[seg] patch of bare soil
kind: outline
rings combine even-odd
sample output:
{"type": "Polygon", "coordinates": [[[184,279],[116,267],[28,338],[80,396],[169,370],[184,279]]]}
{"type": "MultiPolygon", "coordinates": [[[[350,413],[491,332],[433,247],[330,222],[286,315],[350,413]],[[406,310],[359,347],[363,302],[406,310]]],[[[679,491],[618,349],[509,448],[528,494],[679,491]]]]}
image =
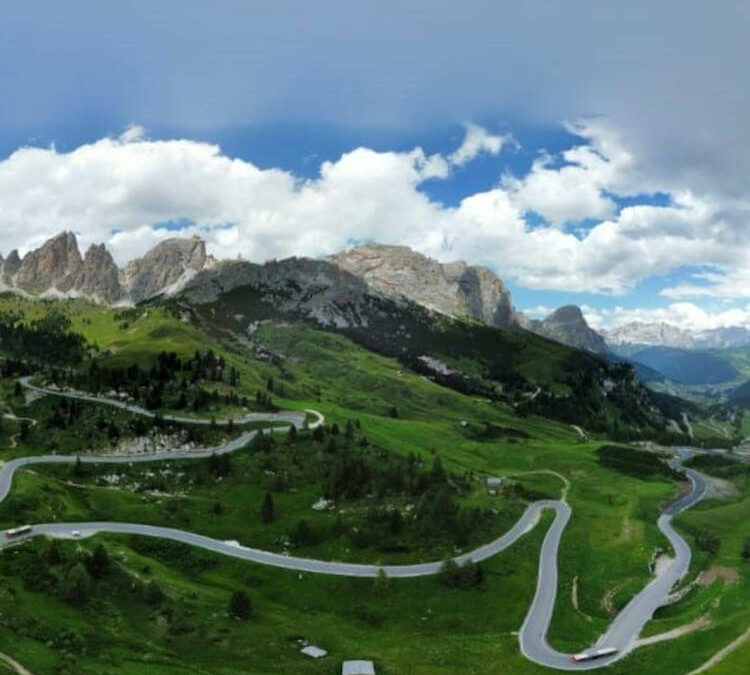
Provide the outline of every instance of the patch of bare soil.
{"type": "Polygon", "coordinates": [[[727,499],[732,499],[738,497],[739,493],[735,486],[731,482],[712,476],[707,476],[708,480],[708,485],[706,493],[706,498],[710,498],[722,500],[727,499]]]}
{"type": "Polygon", "coordinates": [[[699,584],[704,587],[710,586],[719,578],[723,579],[726,583],[737,583],[740,579],[740,573],[733,569],[721,566],[714,566],[703,572],[700,577],[699,584]]]}

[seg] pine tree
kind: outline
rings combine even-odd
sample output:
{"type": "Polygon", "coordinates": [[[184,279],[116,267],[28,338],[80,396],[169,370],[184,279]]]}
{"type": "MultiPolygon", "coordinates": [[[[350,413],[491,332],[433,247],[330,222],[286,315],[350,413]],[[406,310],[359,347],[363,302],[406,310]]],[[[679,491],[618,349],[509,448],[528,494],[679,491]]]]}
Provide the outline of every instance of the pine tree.
{"type": "Polygon", "coordinates": [[[78,605],[84,604],[88,598],[90,585],[90,577],[81,563],[77,563],[68,572],[63,588],[64,595],[69,602],[78,605]]]}
{"type": "Polygon", "coordinates": [[[376,594],[380,597],[384,597],[388,595],[390,591],[390,580],[383,568],[379,568],[373,582],[373,588],[376,594]]]}
{"type": "Polygon", "coordinates": [[[108,554],[105,548],[101,543],[95,549],[92,555],[88,558],[87,563],[88,570],[91,576],[95,578],[100,578],[106,575],[109,569],[110,562],[108,554]]]}
{"type": "Polygon", "coordinates": [[[265,524],[270,523],[274,519],[275,515],[275,508],[273,498],[270,492],[266,492],[261,506],[261,521],[265,524]]]}
{"type": "Polygon", "coordinates": [[[240,590],[234,592],[230,598],[228,606],[228,615],[232,618],[245,621],[251,618],[253,612],[251,599],[249,597],[244,591],[240,590]]]}

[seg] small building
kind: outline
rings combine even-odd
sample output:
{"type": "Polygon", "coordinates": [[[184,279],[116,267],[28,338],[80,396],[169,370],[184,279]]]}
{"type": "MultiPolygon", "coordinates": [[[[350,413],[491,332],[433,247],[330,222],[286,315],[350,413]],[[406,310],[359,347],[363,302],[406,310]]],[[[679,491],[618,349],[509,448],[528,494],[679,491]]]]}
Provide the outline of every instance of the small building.
{"type": "Polygon", "coordinates": [[[322,658],[326,656],[328,652],[314,645],[308,645],[301,649],[301,653],[311,658],[316,659],[322,658]]]}
{"type": "Polygon", "coordinates": [[[341,675],[375,675],[375,669],[373,661],[363,660],[351,660],[349,661],[344,661],[342,665],[341,675]]]}

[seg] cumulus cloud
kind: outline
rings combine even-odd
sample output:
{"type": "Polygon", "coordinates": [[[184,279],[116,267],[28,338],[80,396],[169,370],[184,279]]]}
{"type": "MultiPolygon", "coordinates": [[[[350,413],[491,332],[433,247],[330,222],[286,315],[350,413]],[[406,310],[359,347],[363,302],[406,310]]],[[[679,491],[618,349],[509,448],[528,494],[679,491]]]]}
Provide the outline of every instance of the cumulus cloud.
{"type": "Polygon", "coordinates": [[[458,149],[449,155],[449,162],[456,166],[464,166],[482,154],[488,154],[494,156],[498,155],[505,146],[517,146],[517,143],[511,134],[501,135],[490,134],[485,128],[469,122],[466,126],[465,138],[458,149]]]}
{"type": "Polygon", "coordinates": [[[506,141],[472,125],[459,149],[447,157],[418,148],[403,152],[376,151],[362,146],[320,165],[318,176],[307,180],[281,169],[261,169],[251,162],[226,156],[217,145],[189,140],[149,140],[141,127],[131,126],[118,137],[102,139],[62,153],[53,147],[22,147],[0,162],[0,250],[30,249],[64,228],[77,232],[83,245],[104,240],[120,264],[150,248],[156,241],[174,235],[175,222],[184,225],[181,235],[201,234],[213,255],[257,260],[294,255],[320,256],[334,252],[354,242],[369,240],[405,244],[442,260],[461,258],[493,267],[500,275],[531,288],[623,294],[645,277],[686,265],[711,265],[720,270],[750,269],[744,247],[738,246],[736,222],[724,203],[686,190],[672,190],[668,205],[636,204],[616,210],[611,194],[636,194],[642,190],[637,163],[611,131],[597,121],[573,127],[582,140],[557,158],[540,158],[526,176],[501,178],[493,188],[468,195],[455,207],[432,200],[422,188],[427,179],[449,179],[451,168],[480,152],[499,153],[506,141]],[[563,223],[586,218],[599,221],[591,228],[575,232],[563,223]],[[530,209],[543,215],[550,223],[530,226],[525,216],[530,209]]]}

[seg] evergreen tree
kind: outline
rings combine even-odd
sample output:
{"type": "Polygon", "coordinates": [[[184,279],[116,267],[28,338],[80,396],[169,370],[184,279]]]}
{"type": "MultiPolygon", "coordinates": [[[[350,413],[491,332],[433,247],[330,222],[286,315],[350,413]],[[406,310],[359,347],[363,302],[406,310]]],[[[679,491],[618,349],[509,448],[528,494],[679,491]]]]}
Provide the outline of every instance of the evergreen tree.
{"type": "Polygon", "coordinates": [[[240,590],[234,592],[230,598],[228,606],[228,615],[232,618],[245,621],[251,618],[253,612],[251,599],[249,597],[244,591],[240,590]]]}
{"type": "Polygon", "coordinates": [[[164,597],[164,594],[160,586],[152,579],[147,586],[146,591],[146,599],[149,604],[155,605],[160,604],[164,597]]]}
{"type": "Polygon", "coordinates": [[[265,524],[270,523],[274,519],[275,515],[275,508],[273,498],[270,492],[266,492],[261,506],[261,521],[265,524]]]}
{"type": "Polygon", "coordinates": [[[68,572],[63,587],[63,593],[65,598],[73,604],[80,605],[84,604],[88,599],[90,587],[90,577],[81,563],[76,563],[68,572]]]}
{"type": "Polygon", "coordinates": [[[110,564],[108,553],[103,545],[99,544],[95,549],[92,555],[88,558],[87,563],[88,570],[90,575],[95,578],[101,578],[107,574],[110,564]]]}
{"type": "Polygon", "coordinates": [[[434,486],[440,486],[446,482],[446,474],[439,456],[435,456],[429,477],[430,483],[434,486]]]}
{"type": "Polygon", "coordinates": [[[345,431],[345,438],[347,443],[351,443],[354,437],[354,425],[351,420],[347,420],[345,431]]]}
{"type": "Polygon", "coordinates": [[[379,568],[373,582],[373,588],[375,593],[380,597],[384,597],[388,595],[390,591],[390,580],[383,568],[379,568]]]}

